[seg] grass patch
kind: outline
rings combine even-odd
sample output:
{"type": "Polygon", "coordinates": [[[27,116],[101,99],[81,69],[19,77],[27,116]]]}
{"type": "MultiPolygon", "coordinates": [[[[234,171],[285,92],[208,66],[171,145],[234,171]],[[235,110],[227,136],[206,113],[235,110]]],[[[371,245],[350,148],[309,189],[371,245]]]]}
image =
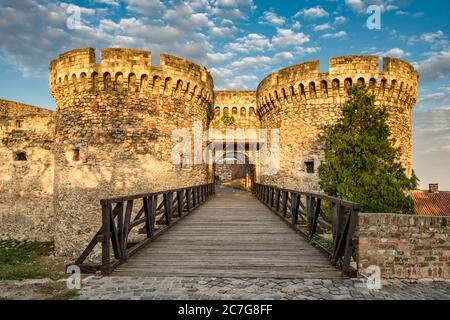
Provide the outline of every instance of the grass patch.
{"type": "Polygon", "coordinates": [[[317,235],[314,235],[312,239],[311,240],[311,244],[315,246],[320,246],[330,251],[332,251],[333,247],[333,243],[332,240],[326,239],[317,235]]]}
{"type": "Polygon", "coordinates": [[[0,241],[0,280],[18,280],[36,278],[54,278],[57,273],[57,266],[48,262],[46,258],[54,251],[54,246],[52,242],[25,242],[13,240],[8,240],[4,241],[0,241]]]}
{"type": "Polygon", "coordinates": [[[69,300],[74,298],[78,296],[79,295],[78,290],[72,289],[74,290],[68,290],[54,295],[46,299],[47,300],[69,300]]]}

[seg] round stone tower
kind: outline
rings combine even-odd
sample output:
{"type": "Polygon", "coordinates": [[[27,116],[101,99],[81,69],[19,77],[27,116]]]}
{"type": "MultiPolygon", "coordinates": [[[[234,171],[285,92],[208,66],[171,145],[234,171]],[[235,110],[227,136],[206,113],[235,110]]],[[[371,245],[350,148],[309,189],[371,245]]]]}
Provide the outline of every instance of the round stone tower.
{"type": "Polygon", "coordinates": [[[172,139],[172,134],[175,130],[184,129],[192,133],[194,122],[199,121],[206,131],[213,113],[213,81],[206,69],[186,60],[165,54],[160,55],[160,66],[151,66],[151,52],[138,50],[110,48],[101,50],[101,62],[96,62],[94,48],[72,50],[62,54],[50,63],[50,88],[57,105],[55,120],[56,131],[55,144],[55,167],[54,196],[56,221],[55,244],[58,253],[72,259],[82,251],[101,225],[101,214],[100,199],[107,197],[143,193],[204,183],[212,179],[205,164],[175,165],[171,158],[173,146],[178,142],[172,139]]]}
{"type": "Polygon", "coordinates": [[[355,83],[367,84],[376,97],[376,105],[387,105],[390,114],[389,124],[397,145],[401,150],[401,161],[408,175],[412,175],[412,130],[411,111],[417,100],[418,86],[418,74],[410,64],[396,58],[383,58],[383,70],[379,69],[379,58],[375,56],[343,56],[329,59],[329,72],[321,74],[319,61],[308,62],[282,69],[266,77],[257,87],[257,113],[261,120],[261,128],[272,129],[280,129],[280,149],[279,168],[276,174],[261,177],[261,182],[274,185],[303,190],[319,190],[317,168],[324,156],[317,142],[318,136],[324,125],[335,122],[341,114],[341,106],[348,98],[346,88],[355,83]]]}

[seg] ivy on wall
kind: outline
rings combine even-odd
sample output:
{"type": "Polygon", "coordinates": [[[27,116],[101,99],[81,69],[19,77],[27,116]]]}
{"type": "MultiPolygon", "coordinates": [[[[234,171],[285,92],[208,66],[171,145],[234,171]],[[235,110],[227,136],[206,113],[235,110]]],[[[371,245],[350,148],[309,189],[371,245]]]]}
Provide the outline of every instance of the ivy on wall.
{"type": "Polygon", "coordinates": [[[221,120],[223,124],[228,126],[229,125],[233,125],[235,123],[235,119],[234,117],[227,114],[226,114],[222,116],[221,120]]]}

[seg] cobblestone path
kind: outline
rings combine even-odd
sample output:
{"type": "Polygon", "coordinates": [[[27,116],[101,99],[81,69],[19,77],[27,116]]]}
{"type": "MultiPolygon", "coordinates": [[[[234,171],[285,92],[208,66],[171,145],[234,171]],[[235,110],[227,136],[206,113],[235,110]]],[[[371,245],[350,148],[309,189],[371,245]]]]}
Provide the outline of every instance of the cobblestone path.
{"type": "Polygon", "coordinates": [[[217,278],[195,277],[93,277],[84,282],[78,299],[186,299],[263,299],[325,300],[368,299],[394,300],[403,299],[429,299],[450,300],[450,282],[425,282],[413,283],[402,281],[394,281],[384,282],[382,290],[369,290],[363,279],[347,280],[301,279],[244,278],[217,278]]]}

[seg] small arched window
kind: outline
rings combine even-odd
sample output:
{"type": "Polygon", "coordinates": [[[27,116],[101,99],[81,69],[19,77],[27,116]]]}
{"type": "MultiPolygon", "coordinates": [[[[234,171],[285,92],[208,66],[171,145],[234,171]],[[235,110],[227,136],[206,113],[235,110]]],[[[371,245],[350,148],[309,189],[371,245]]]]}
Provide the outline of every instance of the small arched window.
{"type": "Polygon", "coordinates": [[[130,73],[128,77],[128,91],[131,92],[136,92],[136,77],[134,73],[130,73]]]}
{"type": "Polygon", "coordinates": [[[346,78],[344,81],[344,85],[345,89],[350,88],[348,87],[352,86],[352,79],[350,78],[346,78]]]}
{"type": "Polygon", "coordinates": [[[98,82],[98,74],[97,72],[93,72],[91,76],[92,86],[92,90],[97,90],[98,82]]]}
{"type": "Polygon", "coordinates": [[[305,97],[306,96],[305,92],[305,88],[303,84],[300,84],[300,93],[302,97],[305,97]]]}
{"type": "Polygon", "coordinates": [[[220,114],[220,108],[218,107],[216,107],[214,112],[216,116],[219,116],[220,114]]]}
{"type": "Polygon", "coordinates": [[[249,116],[253,116],[252,117],[256,115],[255,113],[255,109],[252,107],[250,107],[249,112],[249,116]]]}
{"type": "Polygon", "coordinates": [[[168,76],[165,80],[164,88],[163,93],[164,91],[164,95],[169,95],[171,94],[172,86],[172,79],[169,77],[168,76]]]}
{"type": "Polygon", "coordinates": [[[230,114],[229,113],[229,111],[228,107],[225,107],[223,110],[223,114],[226,115],[230,114]]]}
{"type": "Polygon", "coordinates": [[[310,82],[309,87],[309,92],[310,98],[315,98],[316,96],[316,89],[315,84],[314,82],[310,82]]]}
{"type": "Polygon", "coordinates": [[[321,83],[321,92],[322,96],[327,97],[328,95],[328,87],[327,82],[326,80],[322,80],[321,83]]]}
{"type": "Polygon", "coordinates": [[[119,73],[116,73],[115,80],[115,86],[117,91],[122,91],[123,87],[123,74],[121,72],[117,72],[119,73]]]}
{"type": "Polygon", "coordinates": [[[147,89],[148,83],[148,76],[144,74],[144,75],[141,76],[140,85],[140,91],[142,92],[147,89]]]}
{"type": "Polygon", "coordinates": [[[109,74],[108,72],[104,74],[104,90],[111,90],[111,77],[110,72],[109,74]]]}
{"type": "Polygon", "coordinates": [[[233,107],[232,110],[232,115],[237,115],[237,107],[233,107]]]}
{"type": "Polygon", "coordinates": [[[365,85],[365,81],[364,78],[360,77],[359,79],[358,77],[357,84],[361,85],[365,85]]]}
{"type": "Polygon", "coordinates": [[[75,74],[73,74],[71,78],[72,91],[75,92],[77,92],[78,83],[77,82],[77,78],[75,74]]]}
{"type": "Polygon", "coordinates": [[[332,87],[333,91],[339,93],[339,91],[340,83],[338,79],[334,79],[332,82],[332,87]]]}
{"type": "Polygon", "coordinates": [[[80,149],[76,148],[78,149],[73,149],[72,158],[73,161],[78,162],[80,159],[80,149]]]}
{"type": "Polygon", "coordinates": [[[85,72],[83,72],[80,74],[80,78],[82,89],[86,89],[87,87],[86,82],[87,76],[85,72]]]}
{"type": "Polygon", "coordinates": [[[242,107],[240,111],[240,115],[241,117],[245,117],[246,115],[246,111],[245,107],[242,107]]]}

